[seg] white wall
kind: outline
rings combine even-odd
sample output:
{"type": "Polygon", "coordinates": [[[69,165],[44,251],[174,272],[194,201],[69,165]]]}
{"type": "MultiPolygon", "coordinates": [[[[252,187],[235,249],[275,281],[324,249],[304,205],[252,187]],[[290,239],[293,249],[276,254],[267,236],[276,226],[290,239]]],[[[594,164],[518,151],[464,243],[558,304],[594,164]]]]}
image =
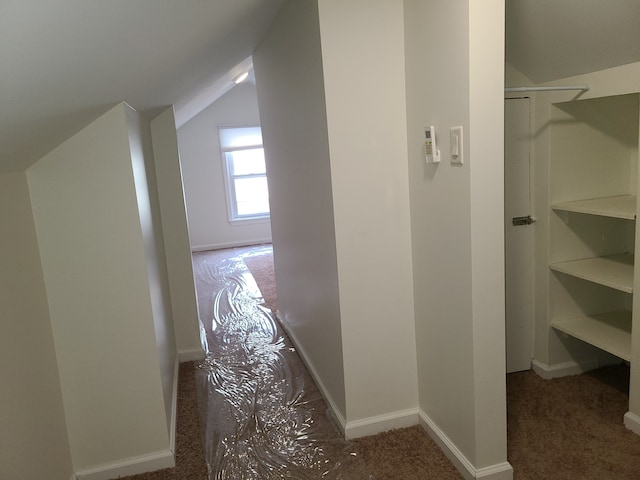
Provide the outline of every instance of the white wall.
{"type": "Polygon", "coordinates": [[[405,4],[408,133],[413,243],[414,286],[420,406],[424,413],[442,428],[461,451],[470,457],[474,454],[473,413],[473,336],[471,311],[470,238],[470,169],[450,166],[448,140],[450,126],[463,125],[465,134],[464,151],[469,152],[469,107],[468,22],[453,19],[468,19],[468,1],[426,3],[408,0],[405,4]],[[443,163],[437,165],[425,165],[423,151],[424,126],[434,125],[443,163]],[[420,61],[426,45],[435,45],[430,62],[420,61]],[[441,41],[449,36],[456,41],[441,41]]]}
{"type": "MultiPolygon", "coordinates": [[[[447,442],[460,467],[470,475],[511,476],[511,467],[506,461],[506,416],[504,348],[504,280],[502,223],[503,201],[503,57],[504,7],[497,1],[480,8],[467,2],[351,2],[348,6],[333,0],[319,1],[319,16],[336,247],[344,369],[347,433],[372,430],[390,420],[411,419],[417,405],[416,376],[419,380],[421,413],[447,442]],[[466,163],[464,167],[423,167],[423,126],[432,123],[438,128],[443,156],[448,159],[448,129],[461,124],[465,129],[466,163]],[[433,53],[430,64],[424,61],[426,48],[433,53]],[[367,81],[349,82],[355,72],[367,81]],[[407,216],[409,191],[411,195],[411,219],[407,216]],[[414,297],[417,342],[414,335],[414,297]],[[409,159],[409,182],[407,178],[407,154],[409,159]]],[[[300,18],[312,18],[313,2],[290,2],[279,18],[282,37],[270,37],[271,56],[256,55],[255,60],[266,146],[280,159],[308,126],[322,139],[323,133],[293,109],[275,116],[283,105],[297,105],[303,96],[295,88],[281,97],[275,97],[276,82],[262,84],[264,69],[280,80],[278,89],[293,89],[284,78],[295,69],[297,57],[289,50],[301,43],[294,28],[311,30],[300,18]],[[271,117],[279,135],[270,137],[271,117]]],[[[295,222],[296,229],[283,230],[273,217],[275,251],[280,234],[288,240],[298,237],[309,221],[295,222]]],[[[315,367],[319,371],[326,359],[317,355],[315,367]]],[[[295,202],[305,197],[290,187],[295,202]]],[[[294,326],[311,325],[314,320],[308,319],[294,326]]],[[[300,168],[287,178],[298,179],[300,168]]]]}
{"type": "Polygon", "coordinates": [[[0,237],[0,315],[2,330],[0,337],[0,377],[2,381],[2,393],[0,397],[0,478],[32,480],[47,478],[54,480],[69,480],[72,468],[57,365],[46,296],[25,172],[0,176],[0,223],[3,229],[0,237]]]}
{"type": "Polygon", "coordinates": [[[203,358],[204,354],[200,340],[197,304],[189,239],[189,228],[187,224],[183,186],[173,108],[168,108],[152,120],[151,127],[153,142],[153,156],[155,168],[155,182],[149,182],[157,185],[162,227],[160,234],[163,239],[171,301],[171,308],[175,333],[175,341],[181,361],[203,358]]]}
{"type": "Polygon", "coordinates": [[[272,210],[271,220],[275,258],[275,272],[277,280],[279,315],[339,420],[344,427],[346,412],[342,337],[331,175],[317,5],[316,0],[297,0],[288,2],[279,13],[265,38],[254,54],[254,64],[257,83],[272,210]]]}
{"type": "Polygon", "coordinates": [[[408,175],[407,158],[404,55],[403,0],[385,1],[356,0],[345,3],[339,0],[320,0],[318,4],[325,89],[336,239],[347,409],[347,436],[375,433],[383,429],[416,423],[417,396],[408,175]]]}
{"type": "Polygon", "coordinates": [[[357,2],[347,8],[342,2],[288,2],[254,57],[272,200],[272,225],[279,299],[283,320],[336,407],[350,437],[417,422],[417,399],[409,215],[404,94],[403,31],[402,2],[383,3],[357,2]],[[359,57],[357,66],[367,82],[345,82],[345,72],[352,69],[354,54],[359,57]],[[379,389],[382,378],[386,388],[379,389]],[[362,53],[365,45],[371,53],[362,53]]]}
{"type": "MultiPolygon", "coordinates": [[[[533,85],[533,82],[521,72],[514,67],[510,63],[505,63],[505,87],[510,87],[529,86],[533,85]]],[[[522,93],[518,93],[513,96],[522,96],[522,93]]]]}
{"type": "MultiPolygon", "coordinates": [[[[301,280],[314,270],[301,268],[316,251],[317,238],[307,240],[306,233],[323,226],[323,244],[330,242],[331,213],[304,215],[302,202],[311,195],[300,158],[312,158],[320,166],[317,147],[324,138],[321,100],[325,100],[328,149],[331,177],[315,175],[314,183],[331,192],[334,223],[339,294],[339,318],[343,354],[347,435],[358,435],[417,421],[419,412],[439,434],[465,474],[511,478],[511,467],[506,461],[506,426],[504,344],[504,278],[502,258],[502,171],[503,7],[497,2],[471,15],[468,2],[441,2],[427,7],[423,2],[353,2],[348,5],[332,0],[318,1],[318,18],[321,40],[321,63],[314,51],[315,2],[288,2],[254,58],[269,167],[280,168],[287,181],[275,187],[276,206],[283,208],[282,222],[275,206],[272,220],[279,294],[296,293],[283,302],[284,318],[303,352],[327,345],[317,337],[327,320],[300,309],[308,295],[301,280]],[[423,127],[432,122],[447,134],[443,154],[448,155],[448,127],[464,125],[467,165],[457,169],[443,164],[438,171],[423,169],[423,127]],[[321,95],[323,88],[300,59],[315,60],[315,74],[323,73],[324,93],[311,108],[300,102],[311,97],[301,86],[313,85],[321,95]],[[441,68],[439,76],[424,61],[425,47],[440,44],[434,61],[441,68]],[[306,143],[307,155],[296,157],[299,142],[306,143]],[[344,81],[355,71],[368,81],[344,81]],[[454,35],[456,42],[441,42],[442,36],[454,35]],[[479,67],[482,57],[492,66],[489,70],[479,67]],[[473,125],[481,137],[468,135],[473,125]],[[304,257],[294,257],[293,251],[304,252],[304,257]],[[280,241],[292,249],[278,249],[280,241]],[[408,216],[411,192],[412,218],[408,216]],[[318,115],[312,123],[308,112],[318,115]]],[[[330,359],[320,353],[306,356],[323,382],[330,359]]],[[[325,276],[324,287],[333,279],[325,276]]]]}
{"type": "Polygon", "coordinates": [[[269,220],[229,223],[226,203],[224,174],[218,132],[218,126],[232,126],[255,125],[260,123],[255,85],[245,83],[237,86],[178,129],[178,138],[191,243],[193,250],[201,250],[268,242],[272,239],[269,220]]]}
{"type": "Polygon", "coordinates": [[[504,5],[501,1],[482,2],[441,0],[427,3],[417,0],[405,0],[407,107],[417,355],[420,408],[423,420],[466,476],[491,474],[499,478],[511,478],[511,468],[506,461],[506,415],[504,345],[503,184],[504,5]],[[439,165],[425,165],[423,152],[424,126],[435,125],[442,161],[439,165]],[[454,126],[464,126],[464,166],[450,165],[449,129],[454,126]]]}
{"type": "Polygon", "coordinates": [[[133,160],[129,142],[126,105],[120,104],[52,151],[30,168],[27,173],[57,358],[72,460],[75,472],[85,472],[102,465],[132,461],[132,457],[151,454],[157,459],[156,466],[173,464],[166,415],[145,245],[132,168],[140,167],[140,162],[133,160]]]}
{"type": "Polygon", "coordinates": [[[496,467],[495,477],[510,478],[513,470],[507,461],[507,431],[505,370],[505,276],[504,253],[504,88],[505,6],[502,0],[477,1],[469,0],[469,82],[470,108],[469,151],[471,222],[471,269],[474,348],[474,387],[476,442],[474,466],[479,472],[496,467]]]}
{"type": "MultiPolygon", "coordinates": [[[[173,408],[174,385],[177,381],[177,357],[172,310],[173,296],[170,296],[162,224],[149,122],[128,106],[124,106],[127,117],[128,137],[141,230],[144,242],[150,295],[158,357],[162,382],[167,429],[171,429],[173,408]]],[[[190,260],[187,265],[192,266],[190,260]]]]}
{"type": "Polygon", "coordinates": [[[615,66],[640,61],[640,31],[636,28],[640,15],[640,5],[633,1],[618,2],[613,9],[610,4],[597,0],[567,0],[560,2],[542,2],[534,0],[510,0],[505,2],[507,9],[506,35],[508,40],[505,53],[508,60],[534,82],[540,83],[600,70],[615,66]]]}

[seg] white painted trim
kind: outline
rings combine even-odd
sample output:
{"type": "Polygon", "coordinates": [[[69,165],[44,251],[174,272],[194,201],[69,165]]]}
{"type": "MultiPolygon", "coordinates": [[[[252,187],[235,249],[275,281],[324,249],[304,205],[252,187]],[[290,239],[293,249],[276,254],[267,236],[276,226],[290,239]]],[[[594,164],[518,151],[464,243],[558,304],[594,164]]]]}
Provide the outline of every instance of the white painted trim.
{"type": "Polygon", "coordinates": [[[476,470],[476,479],[499,480],[513,480],[513,468],[509,462],[504,462],[492,466],[479,469],[476,470]]]}
{"type": "Polygon", "coordinates": [[[597,359],[589,360],[581,362],[576,362],[572,361],[553,365],[547,365],[535,359],[532,362],[532,368],[534,372],[544,379],[549,379],[562,377],[572,375],[577,375],[597,368],[601,365],[597,359]]]}
{"type": "Polygon", "coordinates": [[[313,365],[309,360],[308,356],[293,332],[284,322],[279,322],[294,345],[304,364],[316,383],[322,395],[329,407],[330,412],[337,423],[337,425],[346,439],[351,439],[375,434],[396,428],[402,428],[419,424],[418,412],[417,408],[367,418],[351,422],[347,422],[343,415],[339,410],[329,394],[327,389],[317,373],[313,365]]]}
{"type": "Polygon", "coordinates": [[[513,467],[507,462],[505,462],[491,466],[477,469],[472,464],[458,448],[427,414],[421,410],[418,411],[420,423],[427,432],[466,480],[474,480],[480,478],[487,480],[513,480],[513,467]]]}
{"type": "Polygon", "coordinates": [[[440,448],[466,480],[474,480],[475,474],[475,468],[471,463],[458,448],[438,426],[420,409],[419,414],[420,422],[423,427],[440,448]]]}
{"type": "Polygon", "coordinates": [[[228,223],[233,227],[240,227],[246,225],[265,224],[270,223],[270,216],[268,215],[266,216],[248,217],[244,218],[240,217],[241,218],[229,218],[228,223]]]}
{"type": "MultiPolygon", "coordinates": [[[[300,347],[300,343],[293,332],[284,322],[279,322],[294,345],[304,364],[316,383],[322,395],[329,407],[330,412],[334,418],[338,427],[347,440],[375,434],[397,428],[403,428],[419,424],[418,409],[416,408],[410,409],[367,418],[350,422],[347,421],[339,410],[329,394],[328,391],[308,357],[304,349],[300,347]]],[[[280,317],[279,313],[275,314],[280,317]]]]}
{"type": "Polygon", "coordinates": [[[169,450],[162,451],[131,458],[121,461],[107,464],[79,471],[75,473],[75,480],[106,480],[148,472],[167,468],[171,468],[175,466],[175,457],[173,452],[169,450]]]}
{"type": "Polygon", "coordinates": [[[171,468],[175,467],[175,459],[177,428],[177,409],[180,355],[177,355],[174,364],[174,373],[170,422],[168,426],[169,432],[169,449],[154,453],[131,458],[83,470],[76,472],[72,475],[71,480],[106,480],[158,470],[166,468],[171,468]]]}
{"type": "Polygon", "coordinates": [[[259,239],[243,241],[230,242],[226,242],[214,244],[200,245],[196,245],[191,247],[191,252],[196,252],[214,250],[224,249],[229,248],[251,246],[256,245],[269,244],[273,243],[271,238],[265,238],[263,239],[259,239]]]}
{"type": "Polygon", "coordinates": [[[203,360],[205,357],[204,349],[200,348],[195,349],[178,351],[178,357],[179,363],[182,363],[190,361],[196,361],[203,360]]]}
{"type": "Polygon", "coordinates": [[[640,416],[637,415],[631,412],[627,412],[624,416],[624,424],[627,429],[631,430],[634,434],[640,435],[640,416]]]}
{"type": "Polygon", "coordinates": [[[170,432],[170,443],[169,447],[171,452],[175,454],[176,450],[177,422],[177,410],[178,396],[179,374],[179,365],[180,363],[177,354],[174,364],[174,370],[173,391],[172,398],[171,415],[169,428],[170,432]]]}
{"type": "MultiPolygon", "coordinates": [[[[301,359],[314,380],[320,392],[328,406],[331,414],[343,436],[345,434],[346,420],[336,405],[314,367],[310,361],[304,349],[300,347],[300,343],[291,329],[283,322],[279,322],[292,342],[301,359]]],[[[275,314],[281,319],[279,312],[275,314]]]]}
{"type": "Polygon", "coordinates": [[[409,427],[419,424],[418,408],[413,408],[402,411],[394,412],[349,422],[347,422],[345,429],[345,436],[347,440],[376,434],[393,429],[409,427]]]}

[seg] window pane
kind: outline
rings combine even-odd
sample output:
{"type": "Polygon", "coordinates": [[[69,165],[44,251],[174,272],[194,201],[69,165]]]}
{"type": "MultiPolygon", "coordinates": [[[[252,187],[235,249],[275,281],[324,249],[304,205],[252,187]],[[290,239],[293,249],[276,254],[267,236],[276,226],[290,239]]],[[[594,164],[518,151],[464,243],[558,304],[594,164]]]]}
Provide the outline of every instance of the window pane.
{"type": "Polygon", "coordinates": [[[264,151],[261,147],[257,149],[241,150],[226,153],[229,163],[230,174],[233,176],[256,174],[266,174],[264,151]]]}
{"type": "Polygon", "coordinates": [[[251,178],[243,178],[235,179],[234,182],[236,196],[237,214],[240,216],[265,214],[269,214],[269,200],[267,182],[266,177],[255,177],[251,178]]]}
{"type": "Polygon", "coordinates": [[[262,145],[262,140],[261,127],[257,126],[255,127],[220,128],[219,132],[220,134],[221,147],[224,149],[262,145]]]}

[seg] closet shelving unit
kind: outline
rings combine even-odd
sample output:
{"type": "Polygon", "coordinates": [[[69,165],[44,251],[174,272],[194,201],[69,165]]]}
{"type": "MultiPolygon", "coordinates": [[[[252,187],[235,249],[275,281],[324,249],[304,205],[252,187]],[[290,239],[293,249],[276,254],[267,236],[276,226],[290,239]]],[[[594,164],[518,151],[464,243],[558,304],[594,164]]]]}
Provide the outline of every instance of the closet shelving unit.
{"type": "MultiPolygon", "coordinates": [[[[550,325],[555,329],[570,335],[627,361],[631,361],[631,311],[622,310],[553,320],[550,325]]],[[[628,252],[623,254],[595,257],[563,262],[551,263],[550,270],[633,295],[634,256],[628,252]]],[[[635,211],[636,197],[631,195],[559,203],[551,206],[556,211],[590,215],[598,215],[613,218],[635,221],[635,211]]]]}
{"type": "Polygon", "coordinates": [[[638,171],[639,105],[637,94],[555,103],[551,124],[550,179],[551,213],[550,220],[550,324],[553,328],[627,361],[631,361],[632,345],[632,298],[634,291],[635,249],[638,171]]]}
{"type": "Polygon", "coordinates": [[[555,210],[596,215],[631,220],[635,220],[636,216],[636,204],[637,200],[635,195],[621,195],[609,197],[585,200],[562,202],[551,206],[555,210]]]}

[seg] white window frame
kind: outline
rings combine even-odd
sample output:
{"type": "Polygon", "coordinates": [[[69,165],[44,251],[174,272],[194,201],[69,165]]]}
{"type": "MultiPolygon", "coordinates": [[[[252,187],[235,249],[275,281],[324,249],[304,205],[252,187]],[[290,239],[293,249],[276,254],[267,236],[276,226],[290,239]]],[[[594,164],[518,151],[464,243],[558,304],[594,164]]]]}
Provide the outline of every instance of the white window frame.
{"type": "Polygon", "coordinates": [[[262,214],[239,215],[237,211],[237,203],[235,191],[235,184],[234,180],[237,178],[267,178],[266,172],[262,174],[238,175],[232,175],[231,170],[230,161],[227,153],[235,151],[256,149],[259,148],[263,149],[263,142],[237,147],[223,147],[221,131],[227,129],[260,128],[260,124],[252,124],[250,125],[226,125],[218,127],[218,137],[223,168],[225,179],[225,195],[227,207],[228,219],[230,224],[266,223],[270,221],[270,212],[262,214]]]}

